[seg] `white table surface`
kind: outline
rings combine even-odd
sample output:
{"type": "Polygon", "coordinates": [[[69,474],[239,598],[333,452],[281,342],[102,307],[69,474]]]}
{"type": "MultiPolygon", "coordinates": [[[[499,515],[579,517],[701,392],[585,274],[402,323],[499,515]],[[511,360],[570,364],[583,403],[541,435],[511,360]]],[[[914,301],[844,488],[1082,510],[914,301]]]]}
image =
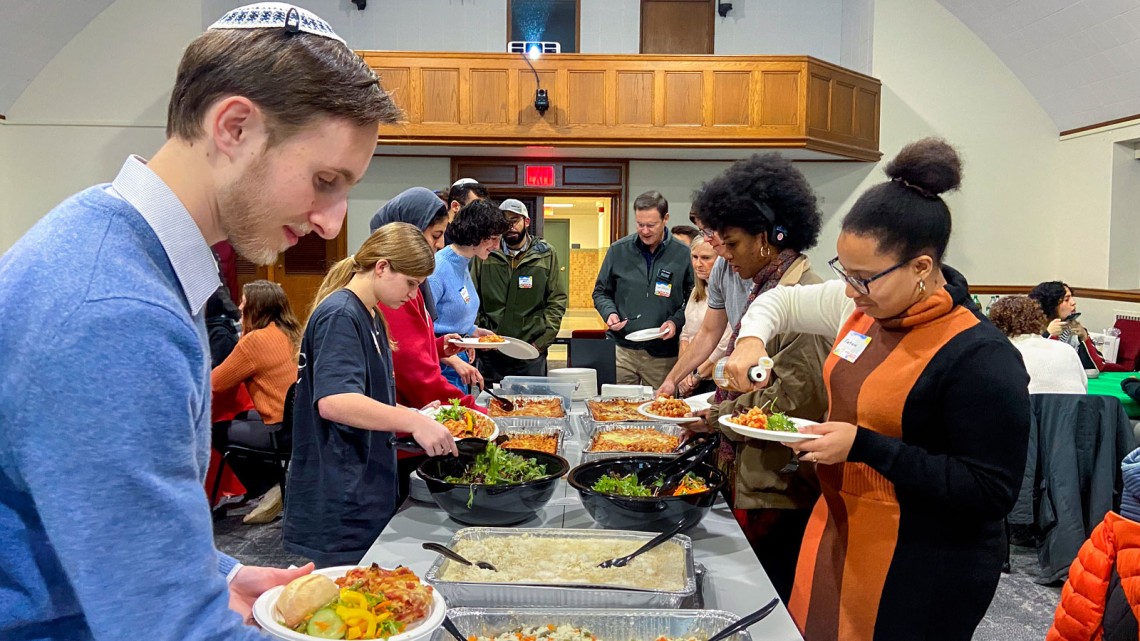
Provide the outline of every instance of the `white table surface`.
{"type": "MultiPolygon", "coordinates": [[[[774,589],[727,505],[721,499],[698,525],[684,533],[693,540],[694,560],[706,568],[702,591],[705,608],[731,611],[742,616],[759,608],[776,596],[774,589]]],[[[409,499],[403,505],[384,531],[361,560],[362,565],[375,562],[388,568],[402,563],[422,577],[438,556],[434,553],[423,550],[420,543],[430,541],[446,544],[463,525],[453,521],[438,507],[409,499]]],[[[580,503],[578,493],[562,478],[550,502],[536,517],[517,526],[532,528],[599,528],[580,503]]],[[[755,641],[787,641],[803,640],[782,603],[770,616],[748,629],[755,641]]],[[[580,456],[582,430],[574,420],[574,435],[567,438],[564,456],[575,466],[580,456]]]]}

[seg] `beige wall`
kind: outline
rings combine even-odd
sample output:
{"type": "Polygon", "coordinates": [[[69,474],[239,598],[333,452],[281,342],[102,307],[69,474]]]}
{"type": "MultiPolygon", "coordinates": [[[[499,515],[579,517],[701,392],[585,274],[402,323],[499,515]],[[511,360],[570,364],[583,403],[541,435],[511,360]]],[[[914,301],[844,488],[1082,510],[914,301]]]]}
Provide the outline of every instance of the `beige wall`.
{"type": "MultiPolygon", "coordinates": [[[[1075,285],[1101,287],[1109,285],[1110,259],[1128,254],[1109,251],[1114,144],[1140,138],[1140,124],[1060,141],[1050,119],[995,54],[935,0],[875,0],[872,74],[883,80],[881,144],[887,160],[905,143],[926,135],[942,135],[959,147],[967,163],[963,191],[948,197],[956,221],[949,261],[977,283],[1030,283],[1060,277],[1075,285]]],[[[151,154],[163,141],[164,111],[177,62],[186,43],[198,34],[217,0],[117,0],[69,43],[43,70],[9,111],[7,124],[0,125],[0,178],[5,196],[0,202],[0,250],[5,249],[62,198],[95,183],[110,180],[128,153],[151,154]]],[[[447,158],[378,158],[349,202],[349,245],[356,246],[366,235],[368,219],[379,205],[406,186],[443,187],[450,177],[447,158]]],[[[810,253],[817,265],[832,256],[840,219],[863,189],[884,179],[876,165],[857,163],[804,163],[800,166],[824,201],[825,225],[819,248],[810,253]]],[[[659,188],[671,201],[674,225],[685,221],[692,189],[724,168],[727,163],[631,161],[629,195],[659,188]]],[[[314,0],[311,7],[354,25],[392,10],[400,20],[415,18],[403,3],[373,3],[364,17],[337,0],[314,0]]],[[[501,16],[501,2],[451,3],[435,0],[448,11],[460,11],[493,22],[501,16]]],[[[447,46],[441,34],[448,22],[440,15],[439,29],[422,31],[423,43],[398,43],[411,49],[447,46]]],[[[610,29],[621,50],[629,50],[633,29],[610,29]]],[[[588,30],[590,17],[628,12],[626,5],[614,5],[611,11],[583,14],[583,31],[588,30]]],[[[748,5],[743,21],[762,17],[754,2],[748,5]]]]}

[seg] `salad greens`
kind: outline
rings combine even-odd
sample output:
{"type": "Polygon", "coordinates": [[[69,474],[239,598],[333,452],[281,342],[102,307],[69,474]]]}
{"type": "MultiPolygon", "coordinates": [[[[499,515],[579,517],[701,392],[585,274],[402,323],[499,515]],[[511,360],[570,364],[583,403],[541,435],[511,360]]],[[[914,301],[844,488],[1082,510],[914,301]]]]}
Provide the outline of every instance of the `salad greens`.
{"type": "Polygon", "coordinates": [[[471,484],[468,505],[469,509],[474,501],[474,485],[492,485],[518,483],[540,479],[547,476],[546,466],[538,463],[535,458],[527,458],[503,449],[492,443],[488,443],[486,449],[476,456],[475,460],[461,476],[449,476],[444,478],[445,482],[459,484],[471,484]]]}
{"type": "MultiPolygon", "coordinates": [[[[649,497],[653,495],[651,487],[661,487],[664,483],[664,478],[659,478],[649,487],[639,483],[635,474],[620,476],[615,473],[611,472],[599,478],[591,488],[595,491],[610,495],[636,497],[649,497]]],[[[708,487],[703,479],[690,472],[688,472],[672,496],[678,496],[706,491],[708,487]]]]}
{"type": "Polygon", "coordinates": [[[464,421],[467,410],[460,405],[460,399],[453,398],[449,400],[450,405],[440,407],[435,416],[436,420],[441,423],[447,420],[453,420],[464,421]]]}
{"type": "Polygon", "coordinates": [[[774,431],[791,432],[798,432],[799,430],[791,420],[783,412],[775,412],[768,416],[767,429],[774,431]]]}

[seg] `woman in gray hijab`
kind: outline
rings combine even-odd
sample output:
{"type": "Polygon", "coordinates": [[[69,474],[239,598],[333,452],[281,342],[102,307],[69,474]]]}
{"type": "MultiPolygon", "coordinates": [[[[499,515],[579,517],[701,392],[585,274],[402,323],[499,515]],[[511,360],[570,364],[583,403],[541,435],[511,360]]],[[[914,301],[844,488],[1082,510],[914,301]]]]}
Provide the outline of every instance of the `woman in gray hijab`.
{"type": "MultiPolygon", "coordinates": [[[[462,350],[449,340],[461,338],[458,334],[449,334],[436,338],[434,331],[434,308],[426,282],[421,286],[419,296],[397,309],[379,306],[397,346],[393,354],[396,382],[397,402],[409,407],[423,407],[435,401],[446,403],[453,398],[461,398],[463,405],[481,411],[486,410],[475,405],[473,397],[462,392],[442,376],[439,359],[450,357],[462,350]]],[[[370,232],[390,222],[405,222],[416,226],[422,230],[429,244],[438,251],[444,246],[444,231],[448,222],[447,206],[431,191],[422,187],[413,187],[399,194],[380,208],[370,221],[370,232]]]]}

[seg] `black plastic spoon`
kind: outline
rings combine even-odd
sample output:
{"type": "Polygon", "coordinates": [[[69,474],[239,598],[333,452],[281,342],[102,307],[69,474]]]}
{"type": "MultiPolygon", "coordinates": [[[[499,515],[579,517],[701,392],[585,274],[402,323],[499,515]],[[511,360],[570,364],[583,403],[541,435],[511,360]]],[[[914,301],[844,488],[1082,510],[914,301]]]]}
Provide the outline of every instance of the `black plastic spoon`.
{"type": "Polygon", "coordinates": [[[608,560],[601,563],[596,567],[602,568],[623,567],[636,557],[649,551],[668,540],[681,531],[686,522],[682,520],[668,530],[658,535],[632,553],[623,557],[608,560]]]}
{"type": "Polygon", "coordinates": [[[450,559],[463,564],[493,571],[497,571],[496,567],[488,562],[482,561],[473,562],[467,559],[453,550],[441,544],[430,542],[425,542],[421,544],[423,549],[435,552],[450,559]]]}
{"type": "Polygon", "coordinates": [[[723,629],[709,638],[708,641],[721,641],[767,617],[776,608],[779,603],[779,598],[774,598],[761,608],[754,612],[743,617],[739,620],[723,629]]]}
{"type": "Polygon", "coordinates": [[[443,627],[458,641],[467,641],[467,640],[458,629],[454,622],[446,615],[443,621],[443,627]]]}

